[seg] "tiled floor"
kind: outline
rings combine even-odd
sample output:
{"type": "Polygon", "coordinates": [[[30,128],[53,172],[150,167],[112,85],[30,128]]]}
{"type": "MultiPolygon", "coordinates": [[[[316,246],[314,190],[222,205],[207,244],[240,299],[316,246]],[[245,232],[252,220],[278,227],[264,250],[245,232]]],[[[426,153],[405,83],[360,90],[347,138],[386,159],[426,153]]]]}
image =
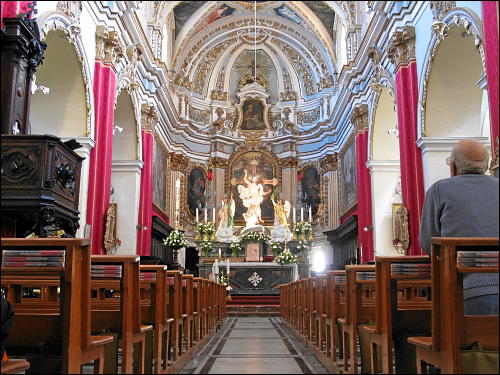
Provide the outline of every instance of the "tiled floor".
{"type": "Polygon", "coordinates": [[[280,318],[256,317],[227,318],[222,328],[210,341],[201,352],[196,355],[179,373],[184,374],[327,374],[328,372],[302,344],[298,341],[294,337],[281,322],[280,318]]]}

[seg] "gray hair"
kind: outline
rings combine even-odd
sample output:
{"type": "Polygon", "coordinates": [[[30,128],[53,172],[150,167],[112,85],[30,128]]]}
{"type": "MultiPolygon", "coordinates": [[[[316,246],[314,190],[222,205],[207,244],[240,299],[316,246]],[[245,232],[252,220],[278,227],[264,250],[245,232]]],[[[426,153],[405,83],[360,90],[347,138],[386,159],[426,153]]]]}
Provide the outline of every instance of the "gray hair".
{"type": "Polygon", "coordinates": [[[459,152],[453,151],[452,154],[452,159],[458,172],[462,174],[483,174],[487,171],[488,167],[488,157],[484,160],[480,161],[467,159],[463,154],[459,152]]]}

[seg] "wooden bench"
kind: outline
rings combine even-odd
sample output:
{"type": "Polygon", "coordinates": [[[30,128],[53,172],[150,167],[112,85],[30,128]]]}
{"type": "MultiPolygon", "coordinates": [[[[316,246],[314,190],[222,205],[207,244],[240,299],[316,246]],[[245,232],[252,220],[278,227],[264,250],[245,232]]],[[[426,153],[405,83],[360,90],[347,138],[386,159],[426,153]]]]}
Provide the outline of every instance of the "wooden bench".
{"type": "Polygon", "coordinates": [[[169,297],[168,310],[168,316],[173,318],[173,324],[170,341],[172,347],[169,359],[173,364],[180,359],[183,353],[182,349],[184,326],[186,320],[186,316],[182,314],[182,276],[180,271],[167,271],[167,284],[169,289],[168,293],[169,297]]]}
{"type": "Polygon", "coordinates": [[[144,373],[145,363],[146,333],[153,330],[153,325],[142,325],[141,318],[139,262],[140,256],[127,256],[93,255],[91,259],[92,265],[116,265],[121,266],[122,273],[120,278],[108,280],[101,278],[92,281],[92,288],[98,296],[102,294],[103,286],[120,292],[118,297],[115,293],[110,301],[94,299],[92,309],[93,313],[92,324],[92,331],[99,332],[109,329],[118,334],[121,339],[122,357],[121,367],[123,373],[144,373]],[[133,350],[136,345],[136,351],[133,350]]]}
{"type": "Polygon", "coordinates": [[[362,272],[375,272],[375,266],[371,265],[348,265],[346,268],[346,285],[345,289],[346,293],[345,312],[345,316],[337,320],[341,326],[343,346],[343,373],[358,373],[357,350],[357,333],[358,325],[374,320],[375,314],[375,301],[374,297],[375,280],[363,280],[358,278],[358,274],[362,272]]]}
{"type": "Polygon", "coordinates": [[[1,374],[14,374],[22,372],[28,370],[30,367],[30,363],[27,361],[23,359],[10,359],[8,360],[2,360],[1,363],[1,374]]]}
{"type": "Polygon", "coordinates": [[[149,373],[152,371],[156,374],[163,373],[167,373],[169,369],[168,353],[170,346],[170,333],[173,322],[173,318],[168,318],[168,304],[169,300],[168,296],[167,279],[167,266],[159,265],[140,265],[141,279],[141,316],[143,324],[151,324],[154,328],[154,333],[153,368],[146,363],[145,373],[149,373]],[[144,277],[151,274],[155,276],[144,277]]]}
{"type": "Polygon", "coordinates": [[[432,307],[432,337],[410,337],[407,341],[416,346],[416,365],[418,373],[423,373],[423,362],[433,365],[441,369],[441,373],[462,373],[461,349],[475,342],[480,342],[484,348],[498,351],[499,319],[498,315],[488,315],[480,316],[464,315],[463,298],[463,275],[471,273],[499,273],[498,265],[494,267],[463,267],[457,264],[457,251],[482,251],[486,249],[498,252],[499,238],[443,238],[433,237],[431,258],[432,266],[432,288],[433,292],[432,307]]]}
{"type": "MultiPolygon", "coordinates": [[[[426,268],[425,264],[430,265],[430,258],[426,256],[382,257],[376,256],[376,302],[375,325],[360,326],[360,330],[364,330],[370,337],[370,361],[372,373],[393,373],[393,354],[394,340],[396,336],[406,330],[428,334],[430,321],[430,268],[426,268]],[[427,271],[422,273],[420,267],[427,271]],[[382,368],[378,366],[380,359],[382,368]]],[[[400,350],[396,350],[397,371],[401,372],[404,368],[408,369],[408,359],[399,357],[400,350]]]]}
{"type": "MultiPolygon", "coordinates": [[[[90,326],[91,319],[90,302],[90,241],[86,239],[17,239],[2,239],[1,250],[65,250],[64,267],[2,267],[2,280],[8,280],[7,299],[14,302],[17,307],[14,325],[8,340],[8,347],[33,348],[44,342],[48,343],[55,353],[61,356],[62,364],[60,371],[64,373],[81,373],[81,365],[94,361],[94,373],[104,373],[104,345],[113,341],[113,336],[92,336],[90,326]],[[56,285],[59,281],[60,294],[48,293],[49,297],[42,302],[23,301],[22,294],[23,285],[29,284],[42,289],[56,285]],[[16,278],[19,278],[19,284],[15,286],[16,278]]],[[[36,372],[36,367],[31,369],[36,372]]]]}
{"type": "Polygon", "coordinates": [[[345,316],[345,270],[338,270],[334,271],[330,271],[327,276],[327,288],[326,311],[325,329],[326,339],[326,352],[325,365],[331,372],[337,372],[340,366],[337,363],[337,357],[342,358],[342,353],[337,349],[341,348],[341,338],[338,333],[337,323],[338,319],[345,316]]]}

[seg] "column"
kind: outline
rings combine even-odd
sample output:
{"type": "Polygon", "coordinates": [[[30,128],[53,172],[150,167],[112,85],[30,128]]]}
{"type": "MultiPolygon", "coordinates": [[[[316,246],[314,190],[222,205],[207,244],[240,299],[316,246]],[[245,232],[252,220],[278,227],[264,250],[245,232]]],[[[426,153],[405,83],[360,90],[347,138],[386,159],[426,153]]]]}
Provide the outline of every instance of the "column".
{"type": "MultiPolygon", "coordinates": [[[[296,156],[290,156],[280,160],[282,171],[282,198],[287,201],[289,201],[293,206],[297,205],[296,199],[297,185],[297,170],[298,160],[296,156]]],[[[291,218],[292,213],[289,217],[291,218]]]]}
{"type": "Polygon", "coordinates": [[[492,167],[495,171],[495,175],[498,176],[499,140],[499,116],[498,112],[499,92],[499,75],[498,71],[499,61],[499,54],[498,50],[499,38],[499,21],[498,19],[499,5],[497,1],[482,1],[483,27],[483,34],[486,65],[486,73],[488,85],[488,96],[490,116],[491,145],[493,158],[492,167]]]}
{"type": "MultiPolygon", "coordinates": [[[[225,187],[225,175],[226,169],[228,165],[228,160],[221,157],[211,157],[209,162],[209,166],[212,170],[212,187],[214,190],[215,195],[214,196],[216,211],[220,208],[221,203],[224,198],[226,194],[225,187]]],[[[231,193],[229,192],[228,198],[230,198],[231,193]]]]}
{"type": "Polygon", "coordinates": [[[154,128],[158,120],[158,115],[154,106],[150,104],[143,104],[141,108],[141,125],[142,155],[143,167],[141,175],[140,196],[138,223],[137,250],[137,255],[150,255],[151,247],[151,237],[153,209],[152,203],[153,187],[153,178],[152,174],[153,170],[154,152],[154,128]]]}
{"type": "Polygon", "coordinates": [[[365,263],[370,261],[374,261],[373,234],[372,215],[371,184],[371,180],[369,171],[366,165],[368,153],[368,144],[369,140],[368,133],[368,107],[365,103],[355,107],[351,116],[351,120],[356,129],[356,172],[357,184],[358,206],[358,239],[361,256],[361,263],[365,263]]]}
{"type": "Polygon", "coordinates": [[[417,76],[417,68],[415,58],[415,28],[411,26],[405,26],[396,31],[391,38],[387,53],[395,68],[396,89],[400,155],[401,179],[403,202],[409,213],[410,243],[407,255],[422,255],[418,240],[421,216],[424,197],[424,189],[421,151],[416,143],[418,137],[417,126],[418,87],[417,76]]]}
{"type": "Polygon", "coordinates": [[[115,67],[118,58],[122,56],[123,50],[115,31],[109,31],[103,26],[98,25],[96,31],[96,58],[94,70],[94,96],[95,128],[94,137],[95,145],[90,154],[90,165],[87,210],[87,224],[91,226],[90,231],[92,254],[104,254],[103,240],[106,217],[106,213],[109,206],[111,178],[112,150],[112,132],[114,117],[114,103],[116,72],[115,67]]]}
{"type": "Polygon", "coordinates": [[[320,160],[320,164],[324,179],[327,185],[326,190],[326,202],[322,202],[325,206],[325,213],[327,216],[327,220],[325,223],[325,229],[329,230],[334,229],[339,225],[338,195],[338,153],[333,153],[327,155],[320,160]]]}

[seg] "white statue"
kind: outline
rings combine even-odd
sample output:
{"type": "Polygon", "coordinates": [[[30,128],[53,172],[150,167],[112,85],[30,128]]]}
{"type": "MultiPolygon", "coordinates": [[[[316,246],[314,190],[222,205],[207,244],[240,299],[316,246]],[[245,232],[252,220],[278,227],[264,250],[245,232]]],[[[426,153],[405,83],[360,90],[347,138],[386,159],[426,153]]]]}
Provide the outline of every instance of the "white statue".
{"type": "Polygon", "coordinates": [[[259,227],[263,222],[261,215],[261,210],[260,205],[267,193],[264,193],[264,188],[262,184],[258,183],[258,176],[254,176],[250,179],[248,178],[248,174],[246,170],[244,170],[244,181],[247,186],[238,185],[238,191],[245,207],[247,207],[247,212],[243,214],[246,224],[246,225],[242,232],[254,227],[259,227]]]}
{"type": "Polygon", "coordinates": [[[290,241],[292,236],[290,231],[288,222],[288,218],[290,214],[291,206],[289,201],[278,200],[277,202],[272,196],[272,200],[274,207],[274,211],[275,215],[274,226],[271,235],[272,240],[280,242],[286,241],[290,241]]]}
{"type": "Polygon", "coordinates": [[[222,205],[218,212],[218,220],[219,224],[216,233],[216,238],[220,241],[227,242],[231,242],[233,239],[234,215],[235,213],[235,203],[233,197],[229,198],[225,198],[222,202],[222,205]]]}

